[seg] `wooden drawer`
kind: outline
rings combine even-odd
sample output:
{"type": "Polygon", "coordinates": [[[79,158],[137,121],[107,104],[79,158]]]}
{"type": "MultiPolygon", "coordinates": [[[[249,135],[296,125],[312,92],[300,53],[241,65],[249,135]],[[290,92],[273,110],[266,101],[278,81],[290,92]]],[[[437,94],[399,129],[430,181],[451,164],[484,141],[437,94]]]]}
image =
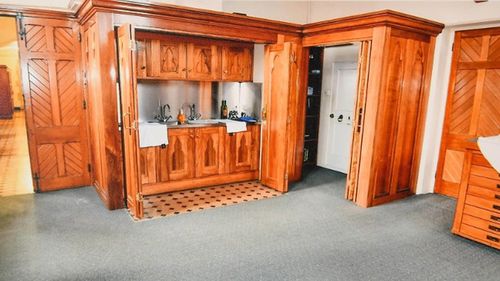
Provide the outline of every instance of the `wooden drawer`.
{"type": "Polygon", "coordinates": [[[500,204],[500,191],[498,192],[486,188],[473,185],[469,185],[467,189],[467,194],[484,198],[484,199],[496,201],[500,204]]]}
{"type": "Polygon", "coordinates": [[[473,239],[490,246],[500,249],[500,235],[497,235],[490,232],[484,231],[482,230],[466,224],[462,224],[461,228],[460,229],[460,234],[462,234],[468,238],[469,238],[473,239]]]}
{"type": "Polygon", "coordinates": [[[464,215],[462,220],[462,224],[464,224],[478,228],[484,231],[489,232],[495,235],[500,236],[500,224],[486,220],[481,219],[473,216],[468,215],[464,215]]]}
{"type": "Polygon", "coordinates": [[[474,175],[478,176],[483,177],[489,178],[495,180],[500,180],[500,175],[495,169],[490,166],[486,166],[472,165],[471,168],[470,172],[471,176],[474,175]]]}
{"type": "Polygon", "coordinates": [[[494,212],[488,211],[484,209],[469,205],[465,204],[464,207],[464,211],[463,209],[464,214],[470,215],[481,219],[490,221],[491,222],[500,223],[500,214],[494,212]]]}
{"type": "Polygon", "coordinates": [[[488,210],[500,214],[500,200],[494,199],[495,198],[489,199],[487,199],[480,197],[468,194],[466,197],[465,204],[471,205],[474,206],[488,210]]]}
{"type": "Polygon", "coordinates": [[[493,191],[500,193],[500,180],[497,180],[480,176],[474,175],[470,175],[469,180],[469,185],[472,185],[486,188],[493,191]]]}

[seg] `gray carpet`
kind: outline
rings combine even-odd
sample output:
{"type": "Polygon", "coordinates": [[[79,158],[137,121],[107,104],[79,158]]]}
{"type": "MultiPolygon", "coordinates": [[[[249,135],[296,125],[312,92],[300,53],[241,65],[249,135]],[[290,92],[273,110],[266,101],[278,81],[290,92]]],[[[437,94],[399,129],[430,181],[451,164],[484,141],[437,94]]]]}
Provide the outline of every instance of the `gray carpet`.
{"type": "Polygon", "coordinates": [[[281,197],[136,223],[132,221],[125,210],[107,211],[102,205],[92,187],[42,194],[17,196],[0,198],[0,280],[289,280],[500,280],[500,252],[453,235],[449,232],[455,202],[448,198],[436,195],[424,195],[369,209],[359,208],[343,199],[344,175],[322,169],[317,169],[308,173],[304,181],[292,186],[291,192],[281,197]]]}

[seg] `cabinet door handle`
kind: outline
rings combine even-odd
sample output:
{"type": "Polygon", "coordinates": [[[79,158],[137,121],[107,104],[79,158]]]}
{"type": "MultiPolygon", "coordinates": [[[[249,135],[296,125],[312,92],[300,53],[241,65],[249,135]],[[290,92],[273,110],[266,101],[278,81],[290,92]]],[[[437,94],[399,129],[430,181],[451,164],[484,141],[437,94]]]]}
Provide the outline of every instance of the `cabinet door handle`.
{"type": "Polygon", "coordinates": [[[496,232],[500,232],[500,228],[492,225],[488,225],[490,226],[488,227],[491,231],[492,230],[496,232]]]}
{"type": "Polygon", "coordinates": [[[500,239],[497,238],[489,235],[487,235],[486,238],[491,241],[496,242],[500,242],[500,239]]]}

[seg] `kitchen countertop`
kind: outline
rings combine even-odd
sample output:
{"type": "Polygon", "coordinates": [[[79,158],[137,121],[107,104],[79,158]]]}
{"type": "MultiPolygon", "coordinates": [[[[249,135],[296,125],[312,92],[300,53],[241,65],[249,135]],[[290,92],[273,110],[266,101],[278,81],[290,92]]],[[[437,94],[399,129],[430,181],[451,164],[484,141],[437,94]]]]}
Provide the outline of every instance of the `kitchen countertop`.
{"type": "MultiPolygon", "coordinates": [[[[168,129],[173,129],[192,128],[210,127],[214,127],[225,126],[225,124],[223,123],[217,123],[197,124],[192,124],[184,123],[186,124],[167,125],[168,129]]],[[[262,124],[261,123],[260,121],[252,123],[253,122],[247,122],[247,126],[258,125],[262,124]]]]}

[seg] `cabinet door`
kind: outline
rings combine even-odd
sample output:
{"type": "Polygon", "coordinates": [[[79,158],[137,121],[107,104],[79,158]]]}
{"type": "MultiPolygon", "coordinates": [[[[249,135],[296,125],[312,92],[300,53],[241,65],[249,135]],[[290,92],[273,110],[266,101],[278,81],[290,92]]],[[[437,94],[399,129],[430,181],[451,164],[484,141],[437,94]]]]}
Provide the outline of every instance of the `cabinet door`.
{"type": "Polygon", "coordinates": [[[168,176],[169,180],[180,180],[192,178],[194,177],[194,133],[193,129],[172,129],[168,131],[169,137],[169,143],[167,147],[168,161],[168,176]]]}
{"type": "Polygon", "coordinates": [[[222,80],[231,81],[252,81],[252,69],[253,61],[252,57],[253,50],[253,46],[237,46],[229,45],[227,46],[223,46],[222,51],[222,80]]]}
{"type": "Polygon", "coordinates": [[[168,79],[186,79],[186,44],[175,40],[150,40],[147,45],[146,53],[147,57],[147,73],[149,77],[156,77],[168,79]]]}
{"type": "Polygon", "coordinates": [[[218,46],[206,43],[207,44],[199,43],[190,43],[187,47],[187,78],[193,80],[221,80],[220,55],[220,51],[218,46]]]}
{"type": "Polygon", "coordinates": [[[229,137],[230,138],[230,142],[229,146],[230,150],[227,156],[227,162],[230,165],[229,170],[231,172],[239,172],[256,170],[258,167],[259,156],[259,152],[260,126],[247,126],[247,132],[242,132],[236,133],[229,137]]]}
{"type": "Polygon", "coordinates": [[[201,177],[213,175],[222,174],[224,170],[224,138],[223,133],[224,127],[210,127],[206,128],[200,128],[196,129],[196,141],[195,145],[196,149],[196,177],[201,177]]]}
{"type": "Polygon", "coordinates": [[[146,57],[146,47],[147,43],[145,39],[141,40],[139,38],[136,42],[137,54],[137,64],[136,68],[137,74],[137,78],[143,78],[147,77],[146,64],[147,66],[146,57]]]}

